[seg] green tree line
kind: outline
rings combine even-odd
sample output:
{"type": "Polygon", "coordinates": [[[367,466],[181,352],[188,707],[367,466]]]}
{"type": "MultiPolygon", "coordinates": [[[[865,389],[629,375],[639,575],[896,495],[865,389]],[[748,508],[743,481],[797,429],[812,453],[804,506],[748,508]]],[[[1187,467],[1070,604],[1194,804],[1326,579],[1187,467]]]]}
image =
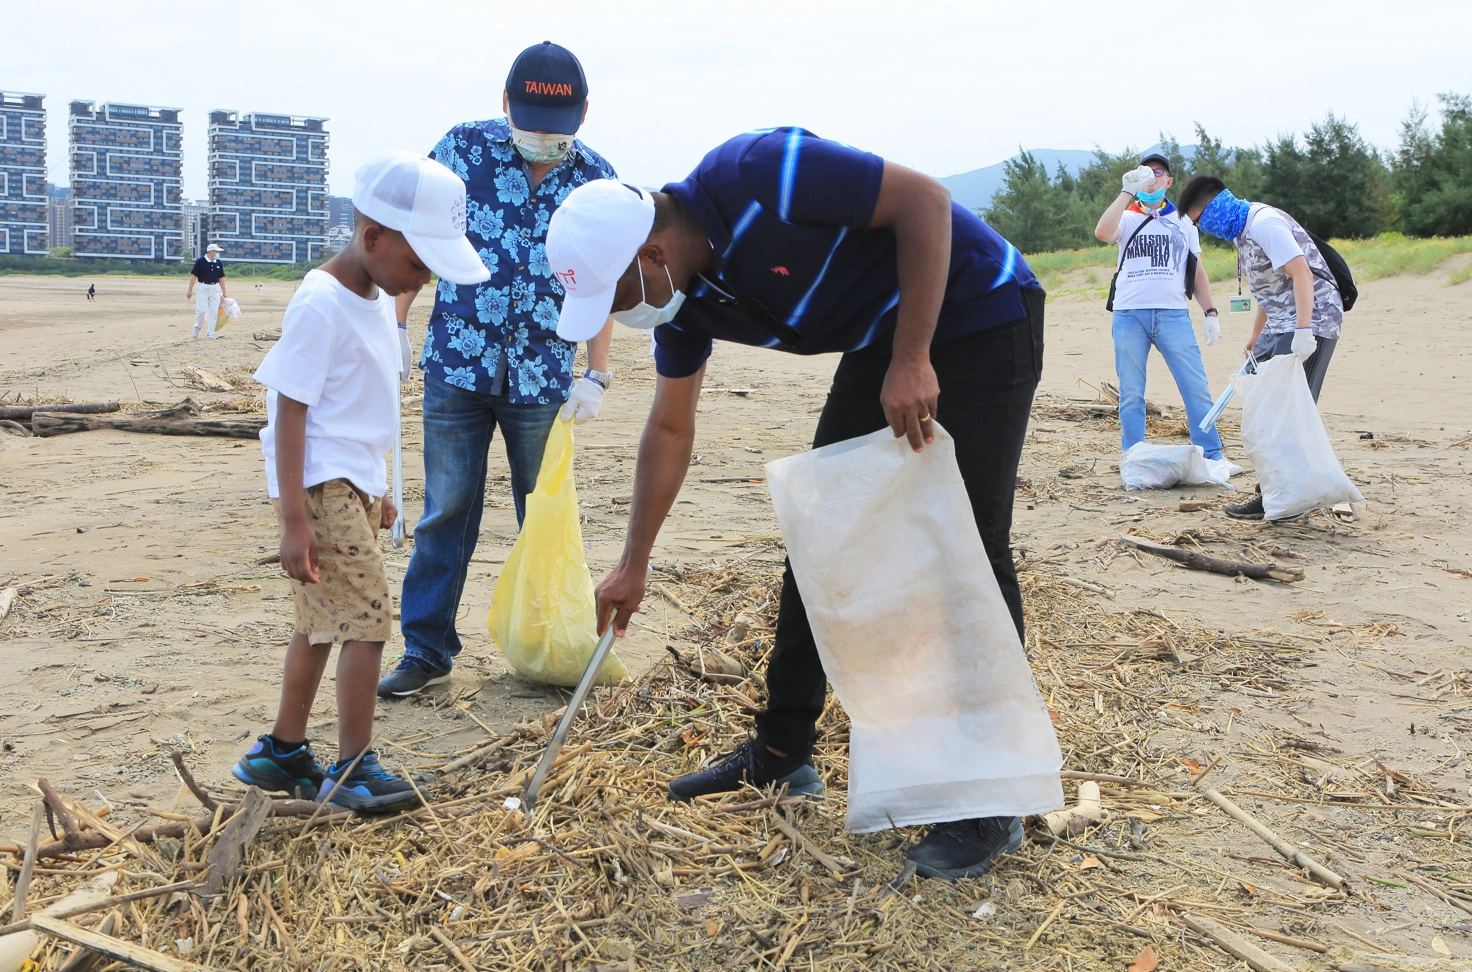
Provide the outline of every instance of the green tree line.
{"type": "MultiPolygon", "coordinates": [[[[1391,230],[1418,237],[1472,235],[1472,95],[1438,95],[1439,128],[1430,125],[1430,111],[1415,104],[1401,129],[1400,144],[1395,151],[1381,151],[1365,141],[1354,124],[1331,113],[1301,136],[1284,135],[1262,146],[1226,147],[1197,123],[1195,152],[1187,159],[1174,137],[1161,135],[1161,153],[1169,158],[1177,188],[1196,173],[1220,176],[1238,197],[1282,207],[1309,229],[1325,238],[1368,238],[1391,230]]],[[[1093,161],[1074,175],[1061,165],[1053,175],[1027,151],[1005,164],[1005,184],[979,214],[1026,254],[1097,245],[1093,233],[1098,217],[1117,195],[1122,174],[1138,164],[1139,153],[1131,149],[1117,155],[1096,149],[1093,161]]]]}

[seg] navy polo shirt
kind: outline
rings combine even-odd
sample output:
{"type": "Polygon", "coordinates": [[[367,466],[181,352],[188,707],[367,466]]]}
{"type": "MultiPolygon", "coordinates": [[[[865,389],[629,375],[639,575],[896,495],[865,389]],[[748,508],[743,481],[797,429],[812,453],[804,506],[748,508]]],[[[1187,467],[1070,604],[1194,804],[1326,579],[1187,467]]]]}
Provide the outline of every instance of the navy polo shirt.
{"type": "Polygon", "coordinates": [[[223,261],[217,260],[211,261],[203,257],[198,257],[194,263],[191,273],[200,284],[217,284],[225,274],[225,268],[223,261]]]}
{"type": "MultiPolygon", "coordinates": [[[[880,157],[817,136],[797,127],[743,133],[712,150],[684,181],[663,187],[692,212],[707,234],[716,254],[715,271],[695,277],[675,319],[654,329],[656,370],[666,378],[688,377],[700,368],[716,339],[804,354],[846,352],[891,343],[899,297],[895,238],[891,229],[869,229],[879,194],[884,162],[880,157]]],[[[933,346],[1026,316],[1020,290],[1040,287],[1018,250],[970,211],[953,203],[950,270],[933,346]]]]}

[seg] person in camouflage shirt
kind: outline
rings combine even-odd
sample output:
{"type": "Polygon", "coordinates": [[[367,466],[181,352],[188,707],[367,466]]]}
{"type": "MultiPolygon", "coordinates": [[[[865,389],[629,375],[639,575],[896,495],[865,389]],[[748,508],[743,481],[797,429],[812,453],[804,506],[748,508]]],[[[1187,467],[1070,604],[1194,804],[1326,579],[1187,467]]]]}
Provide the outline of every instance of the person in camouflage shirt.
{"type": "MultiPolygon", "coordinates": [[[[1342,299],[1330,268],[1312,237],[1291,215],[1275,207],[1236,198],[1218,177],[1201,175],[1189,180],[1180,196],[1179,208],[1202,230],[1235,244],[1241,271],[1257,304],[1255,321],[1246,347],[1259,361],[1291,352],[1301,359],[1312,398],[1317,401],[1341,332],[1344,312],[1342,299]]],[[[1227,515],[1243,519],[1261,519],[1264,512],[1259,492],[1245,502],[1225,507],[1227,515]]]]}

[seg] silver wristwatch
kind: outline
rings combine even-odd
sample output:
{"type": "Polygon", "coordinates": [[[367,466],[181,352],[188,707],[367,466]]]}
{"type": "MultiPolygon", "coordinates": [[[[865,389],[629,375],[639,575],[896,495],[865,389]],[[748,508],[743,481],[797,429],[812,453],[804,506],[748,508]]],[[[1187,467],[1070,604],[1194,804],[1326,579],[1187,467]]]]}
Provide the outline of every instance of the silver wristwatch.
{"type": "Polygon", "coordinates": [[[594,381],[606,390],[611,384],[613,376],[610,372],[597,371],[590,368],[586,370],[584,376],[594,381]]]}

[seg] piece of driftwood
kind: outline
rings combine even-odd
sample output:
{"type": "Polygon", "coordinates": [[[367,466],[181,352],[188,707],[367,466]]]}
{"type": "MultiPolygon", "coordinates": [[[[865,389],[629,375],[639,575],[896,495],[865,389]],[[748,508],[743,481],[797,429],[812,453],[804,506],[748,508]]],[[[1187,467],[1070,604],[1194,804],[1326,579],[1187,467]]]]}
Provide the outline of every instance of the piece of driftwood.
{"type": "Polygon", "coordinates": [[[87,415],[51,412],[36,412],[32,417],[32,430],[37,436],[46,437],[75,432],[101,429],[167,435],[211,436],[256,439],[267,420],[265,415],[241,416],[226,418],[204,418],[202,410],[193,399],[188,398],[163,410],[119,415],[87,415]]]}
{"type": "Polygon", "coordinates": [[[1334,872],[1318,861],[1299,850],[1264,825],[1214,788],[1206,788],[1201,794],[1234,819],[1245,826],[1287,860],[1308,871],[1313,878],[1338,890],[1344,887],[1344,878],[1334,872]]]}
{"type": "Polygon", "coordinates": [[[282,333],[278,330],[269,332],[253,332],[252,337],[254,341],[271,342],[278,341],[282,333]]]}
{"type": "MultiPolygon", "coordinates": [[[[44,777],[37,781],[49,810],[61,825],[63,832],[59,839],[38,846],[35,859],[40,860],[89,849],[103,848],[115,844],[115,838],[95,830],[84,831],[66,804],[44,777]]],[[[182,838],[190,829],[202,836],[209,835],[214,825],[214,814],[191,820],[140,828],[129,833],[129,837],[142,843],[151,843],[164,838],[182,838]]],[[[308,800],[285,799],[270,801],[270,816],[310,817],[309,826],[320,816],[322,823],[350,818],[353,811],[337,810],[324,815],[322,811],[326,805],[308,800]]],[[[239,804],[225,804],[221,819],[226,819],[239,809],[239,804]]],[[[0,846],[0,851],[7,851],[6,847],[0,846]]]]}
{"type": "Polygon", "coordinates": [[[1256,972],[1295,972],[1294,968],[1207,916],[1182,913],[1182,920],[1192,931],[1210,940],[1235,958],[1247,963],[1256,972]]]}
{"type": "Polygon", "coordinates": [[[1179,512],[1197,512],[1212,509],[1217,505],[1215,501],[1207,500],[1182,500],[1179,505],[1179,512]]]}
{"type": "Polygon", "coordinates": [[[242,853],[252,842],[271,811],[271,799],[260,789],[253,786],[248,789],[239,809],[223,827],[219,837],[206,859],[210,867],[201,895],[212,896],[219,894],[230,879],[234,877],[242,853]]]}
{"type": "Polygon", "coordinates": [[[232,384],[227,380],[215,373],[193,365],[188,365],[182,371],[186,384],[206,391],[221,392],[228,392],[236,390],[232,384]]]}
{"type": "MultiPolygon", "coordinates": [[[[43,817],[44,805],[37,801],[33,809],[23,864],[14,891],[14,898],[12,912],[12,922],[20,922],[24,919],[26,901],[35,863],[41,825],[43,817]]],[[[4,929],[0,929],[0,934],[4,933],[4,929]]]]}
{"type": "Polygon", "coordinates": [[[55,412],[85,414],[94,414],[118,412],[120,408],[120,402],[114,401],[102,403],[75,403],[16,406],[0,406],[0,419],[27,421],[37,412],[55,412]]]}
{"type": "MultiPolygon", "coordinates": [[[[56,972],[87,972],[96,962],[100,957],[97,953],[80,946],[56,972]]],[[[114,912],[105,917],[96,930],[101,934],[110,936],[114,934],[120,921],[120,913],[114,912]]]]}
{"type": "Polygon", "coordinates": [[[177,960],[156,951],[115,938],[109,935],[79,927],[64,920],[42,916],[37,916],[31,920],[35,929],[84,947],[90,950],[152,972],[200,972],[206,968],[194,963],[177,960]]]}
{"type": "Polygon", "coordinates": [[[1241,561],[1227,560],[1209,556],[1200,552],[1162,544],[1127,535],[1120,537],[1122,541],[1140,550],[1189,568],[1231,576],[1241,575],[1254,579],[1271,579],[1286,582],[1296,582],[1304,580],[1305,575],[1303,567],[1284,567],[1274,563],[1265,565],[1241,561]]]}
{"type": "MultiPolygon", "coordinates": [[[[184,881],[123,894],[103,897],[73,905],[58,908],[54,906],[47,909],[48,917],[59,919],[68,919],[79,915],[107,909],[120,904],[181,892],[193,891],[200,885],[194,881],[184,881]]],[[[22,920],[0,927],[0,936],[6,935],[32,927],[30,920],[22,920]]]]}

